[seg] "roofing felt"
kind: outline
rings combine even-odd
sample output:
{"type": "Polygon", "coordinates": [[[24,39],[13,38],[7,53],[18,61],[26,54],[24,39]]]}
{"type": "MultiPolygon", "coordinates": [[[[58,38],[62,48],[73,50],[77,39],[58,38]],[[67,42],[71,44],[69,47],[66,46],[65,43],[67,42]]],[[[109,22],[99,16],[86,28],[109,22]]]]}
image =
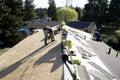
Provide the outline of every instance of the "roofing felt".
{"type": "Polygon", "coordinates": [[[0,56],[0,80],[62,80],[63,76],[62,75],[62,60],[60,56],[61,56],[60,37],[61,39],[60,35],[55,35],[56,41],[51,43],[49,39],[48,42],[49,44],[46,46],[44,46],[44,36],[43,31],[41,31],[29,36],[16,45],[12,48],[7,51],[4,55],[0,56]]]}

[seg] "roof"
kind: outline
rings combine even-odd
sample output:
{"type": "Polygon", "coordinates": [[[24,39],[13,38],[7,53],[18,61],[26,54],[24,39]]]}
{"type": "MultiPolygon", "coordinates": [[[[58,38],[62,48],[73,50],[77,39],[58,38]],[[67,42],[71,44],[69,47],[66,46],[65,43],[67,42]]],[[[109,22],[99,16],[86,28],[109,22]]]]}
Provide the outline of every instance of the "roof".
{"type": "MultiPolygon", "coordinates": [[[[55,37],[56,41],[47,45],[48,46],[44,46],[44,35],[42,30],[39,30],[41,31],[29,36],[16,45],[5,53],[4,55],[0,56],[0,79],[5,80],[19,80],[23,79],[28,80],[38,80],[36,79],[43,80],[69,80],[67,79],[72,80],[70,76],[72,74],[66,74],[69,73],[69,70],[75,71],[72,69],[68,69],[68,66],[71,66],[73,69],[73,66],[69,64],[66,66],[67,65],[63,64],[61,57],[61,38],[60,34],[56,35],[55,37]]],[[[86,79],[84,78],[89,76],[90,80],[100,79],[101,80],[120,80],[119,74],[120,76],[120,71],[119,67],[120,63],[119,64],[120,59],[119,57],[117,58],[115,57],[116,51],[112,49],[112,51],[110,55],[106,54],[108,47],[104,42],[98,42],[94,41],[91,39],[91,35],[85,32],[78,30],[79,29],[70,28],[69,31],[69,38],[67,39],[71,39],[74,45],[74,49],[76,53],[76,55],[80,55],[76,58],[78,58],[82,61],[83,65],[77,66],[79,65],[75,65],[75,66],[78,71],[79,76],[84,80],[88,80],[88,78],[86,79]],[[86,39],[85,37],[86,35],[86,39]]],[[[49,39],[48,42],[50,41],[49,39]]]]}
{"type": "Polygon", "coordinates": [[[56,41],[51,43],[50,44],[50,40],[48,40],[48,44],[49,43],[47,46],[44,46],[44,33],[41,29],[40,32],[34,33],[36,34],[31,35],[26,38],[10,49],[5,53],[1,56],[0,57],[0,80],[61,80],[62,78],[62,60],[60,56],[61,56],[60,37],[61,39],[60,35],[55,35],[56,41]]]}
{"type": "Polygon", "coordinates": [[[87,29],[89,26],[89,29],[96,29],[96,25],[95,22],[83,21],[69,21],[71,22],[67,22],[66,24],[71,27],[78,29],[87,29]],[[91,26],[93,27],[90,27],[91,26]]]}

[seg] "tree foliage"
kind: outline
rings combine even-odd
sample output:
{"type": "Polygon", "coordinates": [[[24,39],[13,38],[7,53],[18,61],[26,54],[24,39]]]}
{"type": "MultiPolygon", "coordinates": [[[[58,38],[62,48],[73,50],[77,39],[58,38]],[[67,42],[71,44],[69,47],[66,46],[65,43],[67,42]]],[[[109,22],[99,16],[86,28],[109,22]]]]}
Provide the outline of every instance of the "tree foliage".
{"type": "Polygon", "coordinates": [[[81,8],[80,7],[76,7],[75,9],[78,14],[78,20],[81,20],[81,18],[83,14],[82,12],[83,12],[81,8]]]}
{"type": "Polygon", "coordinates": [[[27,21],[28,21],[32,20],[36,18],[36,15],[34,7],[35,7],[33,4],[33,0],[25,0],[24,7],[24,11],[25,15],[24,13],[24,19],[22,20],[27,21]]]}
{"type": "Polygon", "coordinates": [[[60,21],[70,21],[77,20],[78,16],[77,12],[73,9],[69,8],[60,8],[62,9],[58,9],[57,14],[57,19],[60,21]]]}
{"type": "Polygon", "coordinates": [[[2,31],[2,35],[4,36],[8,36],[16,34],[17,30],[18,32],[19,27],[23,26],[22,25],[23,14],[22,10],[23,12],[23,7],[22,0],[5,0],[1,3],[0,4],[0,28],[2,31]]]}
{"type": "Polygon", "coordinates": [[[82,18],[83,21],[92,21],[96,22],[98,28],[99,27],[100,29],[101,25],[102,24],[103,24],[107,23],[109,19],[108,16],[109,16],[108,9],[108,0],[89,0],[89,3],[85,5],[84,12],[84,14],[82,18]]]}
{"type": "Polygon", "coordinates": [[[110,6],[109,9],[110,14],[111,18],[111,20],[115,25],[116,27],[120,27],[120,11],[119,13],[120,9],[120,0],[111,0],[110,6]]]}
{"type": "Polygon", "coordinates": [[[65,7],[71,7],[72,5],[73,0],[65,0],[65,7]]]}
{"type": "Polygon", "coordinates": [[[48,17],[52,18],[52,20],[57,20],[56,17],[56,12],[57,10],[56,5],[54,1],[55,0],[49,0],[49,4],[48,11],[47,10],[48,17]]]}
{"type": "Polygon", "coordinates": [[[47,9],[45,8],[38,8],[34,11],[36,11],[36,14],[38,18],[43,18],[47,16],[47,9]]]}
{"type": "Polygon", "coordinates": [[[100,7],[98,3],[92,2],[93,3],[89,3],[85,5],[84,11],[84,15],[82,20],[87,21],[97,21],[98,16],[100,16],[100,7]]]}

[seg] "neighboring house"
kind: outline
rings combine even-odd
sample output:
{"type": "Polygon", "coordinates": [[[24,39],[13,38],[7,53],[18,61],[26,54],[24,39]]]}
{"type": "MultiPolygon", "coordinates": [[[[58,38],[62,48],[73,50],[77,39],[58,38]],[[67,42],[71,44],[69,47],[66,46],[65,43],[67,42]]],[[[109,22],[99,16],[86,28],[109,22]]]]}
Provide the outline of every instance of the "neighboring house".
{"type": "Polygon", "coordinates": [[[95,22],[82,21],[71,21],[65,24],[67,24],[67,25],[72,27],[78,29],[90,30],[93,29],[91,30],[96,30],[97,28],[95,22]]]}
{"type": "Polygon", "coordinates": [[[47,19],[49,18],[45,19],[38,19],[28,22],[30,23],[23,27],[27,29],[28,29],[32,27],[34,27],[38,29],[40,29],[44,27],[45,26],[49,26],[47,25],[51,26],[55,26],[60,24],[60,22],[56,21],[51,21],[51,19],[47,19]],[[49,20],[49,21],[48,22],[48,20],[49,20]]]}
{"type": "Polygon", "coordinates": [[[51,18],[47,17],[49,18],[45,18],[41,19],[41,22],[47,22],[51,21],[51,18]]]}

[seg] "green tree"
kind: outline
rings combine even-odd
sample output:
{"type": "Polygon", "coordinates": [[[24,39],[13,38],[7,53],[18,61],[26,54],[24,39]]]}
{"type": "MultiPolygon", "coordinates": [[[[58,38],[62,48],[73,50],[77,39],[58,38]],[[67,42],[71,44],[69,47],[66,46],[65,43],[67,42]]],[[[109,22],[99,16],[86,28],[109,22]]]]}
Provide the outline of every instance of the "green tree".
{"type": "Polygon", "coordinates": [[[37,7],[36,12],[37,17],[42,18],[46,17],[47,13],[47,9],[45,8],[38,8],[37,7]]]}
{"type": "Polygon", "coordinates": [[[109,16],[108,11],[108,0],[89,0],[89,3],[85,5],[84,12],[85,10],[84,15],[82,18],[82,20],[87,21],[95,21],[97,25],[97,27],[101,28],[101,24],[106,24],[104,23],[108,22],[109,18],[108,20],[108,14],[109,16]]]}
{"type": "Polygon", "coordinates": [[[5,0],[1,3],[0,4],[0,28],[2,31],[2,36],[6,37],[7,36],[15,35],[19,28],[20,26],[21,28],[23,21],[22,23],[23,16],[23,12],[22,14],[23,8],[22,0],[5,0]]]}
{"type": "Polygon", "coordinates": [[[47,10],[48,17],[52,18],[52,20],[57,20],[56,17],[56,12],[57,10],[56,5],[54,1],[55,0],[49,0],[49,4],[48,11],[47,10]]]}
{"type": "Polygon", "coordinates": [[[70,21],[77,20],[78,16],[77,12],[73,9],[69,8],[60,8],[62,9],[58,9],[57,12],[57,19],[60,21],[70,21]]]}
{"type": "Polygon", "coordinates": [[[81,18],[83,14],[82,12],[83,12],[81,8],[80,7],[76,7],[75,9],[78,14],[78,20],[81,20],[81,18]]]}
{"type": "Polygon", "coordinates": [[[98,3],[94,2],[89,2],[91,3],[86,4],[84,10],[84,15],[82,19],[84,21],[95,21],[96,22],[98,17],[100,14],[100,7],[98,3]]]}
{"type": "Polygon", "coordinates": [[[22,20],[26,21],[29,21],[35,19],[36,17],[35,8],[34,10],[35,7],[33,3],[34,0],[25,0],[24,5],[24,11],[25,15],[24,13],[24,19],[22,20]]]}
{"type": "Polygon", "coordinates": [[[98,0],[98,4],[100,5],[102,15],[105,15],[108,8],[108,0],[98,0]]]}
{"type": "Polygon", "coordinates": [[[117,28],[118,26],[119,28],[120,22],[120,12],[119,14],[120,8],[120,0],[111,0],[110,7],[109,5],[109,10],[111,18],[111,22],[113,22],[117,28]]]}
{"type": "Polygon", "coordinates": [[[100,7],[100,14],[98,20],[97,24],[98,22],[101,26],[101,24],[105,24],[109,22],[109,18],[108,15],[109,17],[108,6],[108,0],[98,0],[97,4],[98,3],[100,7]]]}

